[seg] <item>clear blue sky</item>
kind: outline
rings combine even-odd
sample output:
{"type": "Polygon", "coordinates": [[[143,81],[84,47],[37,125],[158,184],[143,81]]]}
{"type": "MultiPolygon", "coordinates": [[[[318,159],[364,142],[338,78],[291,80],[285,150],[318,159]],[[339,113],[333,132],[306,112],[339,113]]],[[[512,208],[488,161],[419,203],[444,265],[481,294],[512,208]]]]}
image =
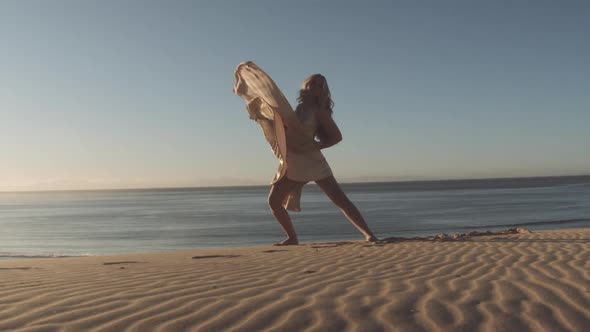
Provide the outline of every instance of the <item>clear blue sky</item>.
{"type": "Polygon", "coordinates": [[[257,126],[248,118],[243,101],[232,93],[236,64],[252,59],[273,77],[293,104],[301,81],[310,74],[323,73],[328,79],[336,106],[333,113],[345,140],[325,153],[338,180],[346,181],[590,174],[590,5],[582,1],[353,1],[27,1],[7,0],[0,3],[0,190],[17,190],[265,184],[271,180],[278,165],[257,126]]]}

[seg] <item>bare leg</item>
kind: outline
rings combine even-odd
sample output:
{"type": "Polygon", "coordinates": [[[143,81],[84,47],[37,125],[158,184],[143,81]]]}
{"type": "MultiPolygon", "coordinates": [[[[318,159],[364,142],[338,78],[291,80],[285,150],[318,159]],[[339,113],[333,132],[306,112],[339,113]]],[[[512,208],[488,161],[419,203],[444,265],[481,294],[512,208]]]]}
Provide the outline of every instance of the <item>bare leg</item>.
{"type": "Polygon", "coordinates": [[[271,186],[271,188],[268,199],[268,203],[275,218],[280,224],[287,235],[287,239],[281,242],[274,244],[277,245],[298,245],[298,239],[289,215],[285,208],[282,206],[282,202],[294,186],[298,184],[298,183],[285,177],[280,180],[271,186]]]}
{"type": "Polygon", "coordinates": [[[376,237],[369,228],[361,214],[354,204],[350,201],[339,185],[334,176],[328,176],[330,177],[315,181],[318,185],[331,200],[334,204],[340,208],[343,213],[365,237],[366,241],[377,241],[376,237]]]}

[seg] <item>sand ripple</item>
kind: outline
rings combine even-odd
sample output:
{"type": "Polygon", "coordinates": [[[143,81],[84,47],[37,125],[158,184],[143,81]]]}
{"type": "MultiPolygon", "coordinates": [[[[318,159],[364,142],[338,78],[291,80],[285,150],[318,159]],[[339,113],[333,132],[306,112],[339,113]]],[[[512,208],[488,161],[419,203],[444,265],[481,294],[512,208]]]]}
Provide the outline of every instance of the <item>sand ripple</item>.
{"type": "Polygon", "coordinates": [[[277,249],[265,247],[99,257],[36,259],[0,262],[0,331],[303,331],[587,331],[590,324],[590,229],[567,230],[468,237],[456,237],[460,241],[423,239],[404,241],[393,239],[372,245],[356,242],[313,244],[277,249]]]}

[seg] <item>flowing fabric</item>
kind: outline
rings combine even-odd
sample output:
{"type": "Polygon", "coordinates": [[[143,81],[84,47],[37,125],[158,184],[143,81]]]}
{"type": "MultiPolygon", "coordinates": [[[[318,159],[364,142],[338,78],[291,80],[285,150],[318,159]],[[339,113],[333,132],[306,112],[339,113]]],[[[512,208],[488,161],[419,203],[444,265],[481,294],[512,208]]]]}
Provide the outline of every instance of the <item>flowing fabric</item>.
{"type": "MultiPolygon", "coordinates": [[[[291,133],[298,130],[297,125],[298,121],[292,107],[276,84],[262,69],[252,62],[248,61],[238,65],[235,74],[236,81],[233,92],[245,101],[249,117],[262,127],[263,134],[270,145],[272,151],[279,160],[279,167],[271,183],[274,184],[286,176],[287,168],[287,142],[285,130],[285,123],[291,133]]],[[[293,211],[301,212],[300,203],[303,183],[298,183],[282,202],[284,207],[293,211]]]]}

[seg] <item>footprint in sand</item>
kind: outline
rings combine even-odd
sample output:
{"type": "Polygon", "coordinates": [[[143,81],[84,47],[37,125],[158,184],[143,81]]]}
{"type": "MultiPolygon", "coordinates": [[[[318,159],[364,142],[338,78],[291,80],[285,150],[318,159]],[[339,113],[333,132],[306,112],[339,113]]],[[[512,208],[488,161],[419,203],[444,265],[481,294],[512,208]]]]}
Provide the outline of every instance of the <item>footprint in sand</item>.
{"type": "Polygon", "coordinates": [[[103,265],[109,265],[126,264],[131,264],[142,263],[146,263],[148,262],[131,261],[120,261],[116,262],[104,262],[103,265]]]}
{"type": "Polygon", "coordinates": [[[239,257],[242,255],[207,255],[203,256],[193,256],[192,259],[199,259],[216,258],[232,258],[239,257]]]}

